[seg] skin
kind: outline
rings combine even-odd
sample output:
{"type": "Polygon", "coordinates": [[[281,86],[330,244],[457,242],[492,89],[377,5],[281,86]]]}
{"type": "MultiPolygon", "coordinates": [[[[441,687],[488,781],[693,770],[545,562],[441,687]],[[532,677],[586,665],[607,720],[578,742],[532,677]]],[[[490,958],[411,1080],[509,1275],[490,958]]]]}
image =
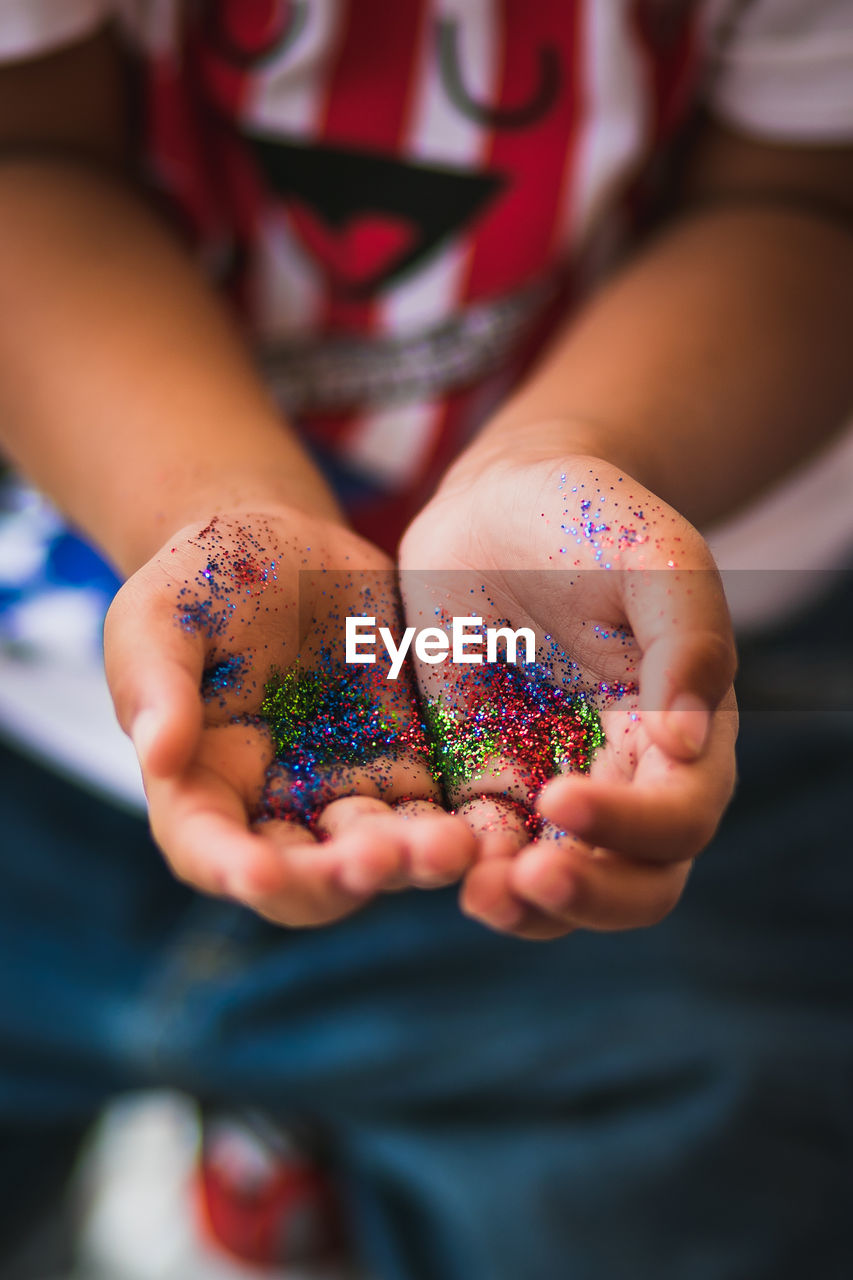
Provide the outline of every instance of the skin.
{"type": "MultiPolygon", "coordinates": [[[[253,825],[253,810],[270,757],[268,743],[247,751],[245,731],[227,737],[199,693],[211,647],[174,624],[182,587],[203,569],[207,555],[196,536],[215,514],[233,529],[260,539],[292,570],[288,603],[296,606],[296,572],[313,546],[309,566],[389,575],[388,558],[350,531],[333,496],[268,397],[234,322],[174,238],[125,180],[120,82],[110,41],[105,35],[55,57],[0,72],[0,142],[7,147],[0,169],[0,413],[5,451],[107,554],[127,581],[109,612],[105,634],[106,666],[119,721],[137,745],[154,835],[175,873],[202,891],[233,896],[281,924],[311,926],[344,916],[381,889],[436,886],[459,878],[474,858],[475,840],[464,822],[443,812],[433,781],[410,768],[381,794],[374,776],[347,777],[355,796],[330,803],[318,829],[331,838],[319,849],[313,834],[288,824],[253,825]]],[[[245,617],[228,638],[234,651],[267,646],[270,664],[298,648],[296,635],[265,636],[257,618],[245,617]]],[[[324,598],[313,610],[319,630],[336,601],[324,598]]],[[[254,689],[259,704],[265,673],[258,671],[254,689]]]]}
{"type": "MultiPolygon", "coordinates": [[[[271,820],[260,820],[266,783],[277,798],[288,794],[289,777],[280,770],[266,778],[275,755],[269,729],[256,720],[270,672],[289,668],[298,656],[300,667],[324,669],[320,648],[342,649],[340,616],[372,612],[381,626],[401,627],[392,563],[380,551],[337,524],[281,508],[221,515],[207,528],[194,524],[178,532],[119,590],[104,629],[107,672],[120,722],[132,732],[143,767],[152,831],[177,876],[204,892],[237,898],[275,922],[296,926],[318,926],[349,913],[378,892],[412,885],[429,889],[458,879],[472,862],[476,839],[461,820],[443,811],[438,787],[423,755],[414,750],[322,771],[322,806],[316,824],[309,826],[293,806],[271,820]],[[181,605],[207,604],[211,595],[205,574],[210,564],[223,588],[224,607],[216,626],[175,624],[181,605]],[[199,697],[203,670],[233,653],[243,660],[238,682],[218,696],[199,697]],[[260,579],[235,588],[229,565],[246,563],[246,557],[266,571],[260,579]]],[[[370,689],[401,732],[417,722],[411,679],[387,682],[380,668],[370,689]]]]}
{"type": "MultiPolygon", "coordinates": [[[[445,580],[458,584],[459,602],[451,611],[467,612],[468,583],[487,581],[489,623],[505,620],[550,636],[567,662],[584,689],[606,683],[639,686],[639,692],[605,702],[601,717],[607,740],[587,775],[564,769],[536,795],[522,760],[495,761],[481,775],[453,789],[450,795],[479,837],[481,857],[466,879],[462,909],[491,926],[531,938],[553,938],[578,927],[617,929],[654,924],[675,905],[687,879],[691,860],[710,840],[733,789],[737,716],[732,689],[735,661],[724,597],[713,561],[701,537],[684,518],[614,466],[591,457],[563,455],[558,462],[520,461],[517,448],[511,465],[498,465],[471,486],[462,467],[409,529],[401,551],[402,565],[453,568],[445,580]],[[534,807],[546,822],[533,839],[524,823],[524,809],[534,807]],[[567,535],[562,527],[581,530],[589,519],[608,530],[591,537],[567,535]],[[626,526],[638,543],[618,537],[626,526]]],[[[466,696],[454,671],[415,664],[425,694],[465,707],[466,696]]],[[[415,609],[423,573],[403,568],[404,599],[415,609]]]]}
{"type": "MultiPolygon", "coordinates": [[[[687,879],[691,860],[711,838],[734,786],[734,654],[722,596],[708,549],[686,516],[701,524],[719,519],[780,477],[848,418],[853,394],[848,338],[853,315],[853,170],[850,149],[760,146],[708,125],[683,178],[680,213],[581,312],[457,463],[405,537],[399,561],[404,574],[443,566],[552,566],[564,508],[553,509],[558,474],[594,487],[593,514],[602,496],[623,489],[648,516],[647,543],[611,555],[608,624],[630,626],[636,641],[643,732],[635,766],[618,769],[612,744],[597,758],[590,775],[547,783],[534,804],[544,818],[571,833],[571,839],[527,842],[520,832],[504,856],[472,870],[463,890],[463,907],[482,922],[529,937],[551,937],[576,927],[609,928],[652,924],[671,909],[687,879]],[[649,625],[655,593],[628,590],[627,567],[665,573],[677,607],[662,632],[649,625]],[[613,351],[619,351],[619,377],[613,377],[613,351]]],[[[544,619],[538,600],[503,599],[502,608],[515,627],[532,618],[560,637],[560,604],[544,619]]],[[[598,617],[601,570],[572,592],[575,619],[598,617]]],[[[467,810],[476,829],[485,821],[482,803],[467,810]]],[[[435,689],[435,674],[421,671],[418,678],[435,689]]]]}
{"type": "MultiPolygon", "coordinates": [[[[462,879],[462,907],[489,926],[538,939],[577,928],[618,928],[653,923],[677,902],[693,857],[714,831],[733,786],[733,646],[725,606],[707,549],[690,521],[708,521],[757,493],[838,428],[853,392],[846,341],[853,319],[853,240],[837,220],[792,206],[790,192],[842,214],[853,207],[846,151],[759,146],[708,125],[693,154],[677,217],[591,301],[456,465],[405,537],[399,557],[404,575],[425,569],[495,570],[498,612],[576,642],[579,628],[599,617],[632,628],[641,719],[623,724],[613,708],[606,747],[589,777],[556,778],[534,801],[551,828],[528,844],[499,789],[490,801],[462,795],[459,816],[444,815],[429,781],[410,760],[406,780],[384,790],[371,775],[346,784],[352,795],[331,797],[323,820],[328,843],[287,822],[255,830],[252,810],[269,756],[269,745],[229,731],[198,693],[211,645],[174,625],[182,587],[205,566],[198,534],[216,514],[233,537],[271,542],[290,572],[311,553],[312,567],[388,573],[390,563],[348,529],[334,499],[269,400],[232,321],[174,239],[124,181],[123,90],[115,51],[105,34],[52,57],[0,71],[0,333],[0,412],[6,452],[103,548],[129,580],[110,611],[106,634],[107,669],[120,720],[138,746],[155,836],[176,873],[203,891],[224,893],[287,925],[321,924],[353,910],[378,890],[462,879]],[[649,512],[649,541],[608,572],[581,561],[586,586],[568,601],[557,591],[530,598],[499,577],[507,569],[548,569],[563,511],[555,476],[597,486],[596,502],[618,484],[649,512]],[[675,610],[635,584],[654,570],[675,610]]],[[[306,638],[277,624],[275,639],[249,610],[229,641],[257,652],[276,643],[285,654],[306,638]]],[[[282,585],[276,618],[294,615],[295,592],[282,585]]],[[[308,612],[322,624],[324,607],[317,596],[308,612]]]]}

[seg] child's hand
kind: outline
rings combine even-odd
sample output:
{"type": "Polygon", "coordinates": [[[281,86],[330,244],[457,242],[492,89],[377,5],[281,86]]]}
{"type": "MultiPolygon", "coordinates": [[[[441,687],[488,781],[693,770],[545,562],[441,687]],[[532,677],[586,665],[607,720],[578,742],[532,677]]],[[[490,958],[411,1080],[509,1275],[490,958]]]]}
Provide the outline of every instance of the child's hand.
{"type": "Polygon", "coordinates": [[[276,922],[314,926],[345,915],[382,889],[446,883],[459,877],[470,864],[475,841],[464,823],[441,810],[414,704],[411,677],[386,682],[381,668],[344,668],[344,619],[349,614],[369,616],[399,632],[394,570],[383,554],[344,528],[282,507],[257,514],[221,514],[206,526],[182,529],[123,586],[109,611],[105,633],[105,664],[119,719],[137,747],[149,802],[152,831],[177,875],[202,891],[234,896],[276,922]]]}
{"type": "MultiPolygon", "coordinates": [[[[541,785],[556,763],[535,713],[509,705],[503,721],[510,724],[494,758],[471,777],[459,768],[447,779],[449,795],[478,836],[479,859],[465,880],[461,904],[467,912],[496,928],[532,938],[555,937],[576,927],[615,929],[652,924],[672,910],[684,886],[692,860],[712,837],[733,789],[737,718],[732,687],[735,659],[727,609],[712,558],[702,538],[687,521],[613,466],[593,457],[508,462],[499,459],[474,470],[461,461],[406,534],[400,557],[408,624],[434,626],[437,599],[444,614],[482,615],[486,623],[532,628],[539,644],[537,653],[567,690],[589,690],[600,712],[606,744],[594,754],[588,777],[564,755],[558,771],[565,775],[541,785]],[[530,809],[545,821],[532,838],[530,809]]],[[[479,720],[491,677],[485,666],[460,667],[416,664],[426,700],[455,714],[458,734],[479,720]]],[[[513,697],[504,680],[497,696],[513,697]]]]}

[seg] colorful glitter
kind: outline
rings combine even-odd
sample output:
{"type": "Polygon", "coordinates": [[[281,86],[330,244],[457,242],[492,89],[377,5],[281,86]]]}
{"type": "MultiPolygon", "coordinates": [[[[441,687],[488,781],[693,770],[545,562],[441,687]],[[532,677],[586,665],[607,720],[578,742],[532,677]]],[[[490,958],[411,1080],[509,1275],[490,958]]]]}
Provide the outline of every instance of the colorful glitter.
{"type": "Polygon", "coordinates": [[[295,764],[310,763],[312,767],[327,767],[334,764],[360,764],[394,749],[398,735],[393,715],[388,715],[372,701],[367,690],[346,671],[327,671],[303,670],[295,667],[284,673],[274,672],[266,684],[259,715],[270,728],[278,761],[290,768],[295,764]]]}
{"type": "Polygon", "coordinates": [[[192,600],[179,600],[177,619],[182,628],[190,634],[200,633],[208,639],[212,639],[223,634],[226,629],[229,617],[235,608],[234,603],[227,603],[218,609],[210,599],[204,600],[196,598],[192,600]]]}
{"type": "Polygon", "coordinates": [[[221,707],[226,705],[226,694],[230,692],[241,694],[248,667],[242,655],[236,654],[220,660],[206,667],[203,673],[201,689],[203,699],[207,702],[213,701],[218,695],[221,707]]]}
{"type": "MultiPolygon", "coordinates": [[[[413,701],[403,709],[405,714],[379,704],[366,676],[335,664],[326,651],[321,653],[322,669],[301,669],[298,665],[283,673],[274,671],[266,683],[259,717],[270,729],[275,753],[273,777],[283,768],[290,779],[285,806],[311,822],[324,802],[329,772],[357,768],[381,758],[391,760],[405,752],[428,759],[428,749],[413,701]]],[[[277,810],[273,793],[266,795],[267,812],[277,810]]]]}
{"type": "MultiPolygon", "coordinates": [[[[340,649],[353,600],[371,618],[395,620],[393,587],[377,594],[344,571],[314,570],[303,618],[301,658],[283,660],[284,641],[276,613],[290,607],[276,583],[277,559],[284,555],[272,534],[266,547],[251,529],[214,520],[190,541],[202,552],[201,565],[179,591],[176,619],[184,629],[218,640],[200,683],[203,700],[227,708],[232,694],[240,698],[241,713],[231,722],[266,727],[274,755],[252,820],[296,820],[313,827],[324,806],[339,795],[355,794],[389,795],[399,799],[400,768],[412,768],[413,795],[436,794],[433,778],[456,800],[460,787],[491,773],[496,777],[511,763],[522,768],[527,794],[521,797],[529,808],[545,781],[560,770],[587,773],[605,741],[598,706],[633,691],[631,685],[614,681],[595,683],[548,634],[540,642],[536,662],[490,661],[454,671],[438,685],[445,692],[420,706],[410,679],[387,680],[386,664],[378,662],[368,670],[345,664],[340,649]],[[233,651],[254,619],[261,619],[268,652],[262,670],[270,673],[262,691],[252,683],[261,651],[252,650],[251,660],[233,651]]],[[[620,537],[632,545],[645,531],[633,524],[620,532],[574,487],[575,514],[563,513],[563,531],[592,546],[595,560],[620,537]]],[[[507,628],[508,622],[482,582],[476,585],[477,612],[507,628]]],[[[613,624],[590,626],[597,641],[630,645],[630,633],[613,624]]],[[[452,629],[445,607],[432,604],[426,617],[452,629]]]]}
{"type": "Polygon", "coordinates": [[[276,560],[265,561],[266,550],[251,532],[241,526],[236,546],[232,547],[220,534],[218,517],[214,517],[189,543],[193,546],[201,546],[209,542],[218,543],[215,553],[208,553],[205,565],[196,575],[196,587],[186,583],[179,592],[176,619],[185,631],[212,639],[224,634],[237,609],[237,602],[230,597],[235,586],[237,595],[261,594],[269,582],[276,579],[276,560]]]}
{"type": "MultiPolygon", "coordinates": [[[[584,473],[587,478],[569,486],[569,475],[560,472],[556,488],[561,509],[557,518],[561,534],[547,559],[553,562],[556,555],[565,556],[573,552],[572,544],[581,550],[574,552],[570,563],[576,568],[647,567],[647,554],[639,549],[648,545],[650,553],[667,553],[666,568],[677,568],[676,547],[681,541],[681,535],[665,528],[679,518],[665,513],[663,523],[655,523],[665,511],[657,506],[647,515],[647,504],[630,492],[623,492],[620,499],[618,487],[626,478],[617,474],[605,493],[606,480],[601,479],[593,467],[584,473]],[[620,523],[624,511],[627,523],[620,523]]],[[[554,513],[549,511],[540,513],[550,523],[554,513]]]]}
{"type": "Polygon", "coordinates": [[[440,699],[429,701],[424,712],[433,743],[434,770],[450,788],[469,782],[492,766],[498,769],[509,759],[524,763],[534,793],[562,766],[578,772],[588,772],[595,752],[605,744],[599,713],[584,694],[565,690],[552,682],[549,671],[539,664],[522,667],[501,663],[484,668],[463,711],[440,699]]]}

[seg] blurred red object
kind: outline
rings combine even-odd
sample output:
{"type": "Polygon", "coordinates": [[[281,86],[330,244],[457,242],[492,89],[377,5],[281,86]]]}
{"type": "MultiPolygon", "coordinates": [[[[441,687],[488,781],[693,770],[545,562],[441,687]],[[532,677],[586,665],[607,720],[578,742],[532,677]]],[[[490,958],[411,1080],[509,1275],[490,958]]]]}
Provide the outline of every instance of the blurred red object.
{"type": "Polygon", "coordinates": [[[287,1134],[262,1123],[228,1116],[205,1119],[198,1177],[198,1204],[202,1231],[208,1239],[234,1257],[267,1270],[290,1265],[330,1263],[345,1256],[343,1220],[339,1199],[328,1173],[304,1145],[287,1134]]]}

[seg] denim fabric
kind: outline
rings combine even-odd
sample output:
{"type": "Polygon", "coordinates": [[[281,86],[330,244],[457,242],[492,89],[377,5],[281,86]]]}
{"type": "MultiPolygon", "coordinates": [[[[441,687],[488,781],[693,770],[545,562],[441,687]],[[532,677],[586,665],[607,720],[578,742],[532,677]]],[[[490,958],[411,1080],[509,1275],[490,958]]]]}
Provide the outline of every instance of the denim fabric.
{"type": "Polygon", "coordinates": [[[32,1121],[34,1144],[90,1115],[118,1088],[168,1084],[215,1102],[259,1106],[282,1118],[309,1117],[325,1129],[350,1192],[363,1257],[376,1280],[797,1280],[804,1275],[840,1280],[853,1274],[848,1224],[853,1171],[853,864],[850,831],[853,713],[832,701],[787,711],[766,695],[750,700],[749,675],[784,655],[791,691],[810,666],[819,629],[849,661],[849,627],[835,604],[782,639],[746,654],[740,790],[714,845],[699,861],[682,905],[657,929],[618,935],[576,934],[556,943],[530,944],[494,935],[460,916],[453,891],[390,896],[333,928],[302,932],[277,929],[240,908],[197,897],[169,877],[141,824],[6,751],[2,756],[2,880],[0,884],[0,1128],[32,1121]]]}

